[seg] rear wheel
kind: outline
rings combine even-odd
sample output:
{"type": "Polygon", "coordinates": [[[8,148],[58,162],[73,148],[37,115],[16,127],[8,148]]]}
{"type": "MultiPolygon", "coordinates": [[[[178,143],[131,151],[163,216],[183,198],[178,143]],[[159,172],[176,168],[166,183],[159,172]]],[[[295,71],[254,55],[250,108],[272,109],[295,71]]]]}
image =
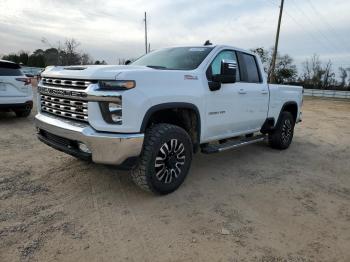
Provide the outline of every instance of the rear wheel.
{"type": "Polygon", "coordinates": [[[190,167],[192,158],[192,145],[190,137],[185,130],[177,126],[169,124],[157,124],[146,131],[145,139],[142,153],[138,165],[132,172],[132,177],[135,183],[144,190],[153,192],[159,194],[167,194],[173,192],[182,184],[186,177],[190,167]]]}
{"type": "Polygon", "coordinates": [[[295,122],[293,117],[291,113],[289,112],[282,112],[279,120],[275,129],[275,130],[270,133],[269,134],[269,143],[272,148],[281,149],[279,150],[287,149],[290,145],[292,141],[293,138],[295,122]]]}
{"type": "Polygon", "coordinates": [[[31,108],[26,108],[24,109],[16,109],[15,112],[16,116],[19,117],[27,117],[29,116],[31,112],[31,108]]]}

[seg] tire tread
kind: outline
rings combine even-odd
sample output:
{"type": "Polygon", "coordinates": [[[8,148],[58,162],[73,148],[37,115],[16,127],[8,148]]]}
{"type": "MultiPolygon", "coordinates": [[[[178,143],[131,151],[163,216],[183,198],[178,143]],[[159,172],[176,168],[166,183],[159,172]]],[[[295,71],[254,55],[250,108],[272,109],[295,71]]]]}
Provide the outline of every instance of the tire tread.
{"type": "Polygon", "coordinates": [[[159,194],[159,192],[153,187],[148,178],[147,171],[147,167],[149,159],[152,156],[154,148],[156,142],[160,140],[163,135],[172,131],[173,130],[180,128],[174,125],[162,123],[163,124],[157,124],[152,126],[146,130],[145,138],[142,152],[138,163],[136,167],[131,171],[131,175],[134,183],[142,189],[149,192],[159,194]]]}

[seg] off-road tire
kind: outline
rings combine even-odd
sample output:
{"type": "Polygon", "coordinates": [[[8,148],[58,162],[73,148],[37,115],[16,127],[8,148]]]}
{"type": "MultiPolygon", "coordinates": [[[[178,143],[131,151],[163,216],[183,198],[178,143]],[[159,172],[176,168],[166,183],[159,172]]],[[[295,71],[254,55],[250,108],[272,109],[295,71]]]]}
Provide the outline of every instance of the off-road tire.
{"type": "Polygon", "coordinates": [[[269,144],[272,148],[283,150],[288,148],[289,147],[291,143],[293,138],[294,130],[295,123],[294,118],[290,112],[282,112],[280,116],[280,118],[275,129],[271,132],[270,132],[268,136],[269,144]]]}
{"type": "Polygon", "coordinates": [[[177,189],[184,181],[190,168],[192,157],[192,143],[189,136],[185,130],[177,126],[169,124],[157,124],[146,130],[146,131],[143,149],[137,165],[131,172],[132,178],[136,185],[137,185],[144,190],[162,195],[171,193],[177,189]],[[170,179],[169,177],[168,172],[170,172],[170,179]]]}
{"type": "Polygon", "coordinates": [[[14,111],[17,117],[22,117],[20,118],[28,117],[31,113],[31,109],[18,109],[14,111]]]}

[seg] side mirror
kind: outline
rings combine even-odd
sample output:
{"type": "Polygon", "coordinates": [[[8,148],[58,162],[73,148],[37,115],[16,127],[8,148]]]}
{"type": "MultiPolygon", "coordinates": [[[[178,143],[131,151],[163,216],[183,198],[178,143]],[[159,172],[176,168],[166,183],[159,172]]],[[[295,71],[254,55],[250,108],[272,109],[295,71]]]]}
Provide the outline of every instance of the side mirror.
{"type": "Polygon", "coordinates": [[[129,65],[131,62],[131,60],[126,60],[125,63],[125,65],[129,65]]]}
{"type": "Polygon", "coordinates": [[[237,64],[235,61],[231,60],[222,60],[221,65],[221,73],[218,75],[213,75],[213,81],[223,83],[235,83],[236,81],[237,64]]]}
{"type": "Polygon", "coordinates": [[[31,78],[35,77],[34,76],[33,74],[29,73],[25,73],[25,76],[31,78]]]}

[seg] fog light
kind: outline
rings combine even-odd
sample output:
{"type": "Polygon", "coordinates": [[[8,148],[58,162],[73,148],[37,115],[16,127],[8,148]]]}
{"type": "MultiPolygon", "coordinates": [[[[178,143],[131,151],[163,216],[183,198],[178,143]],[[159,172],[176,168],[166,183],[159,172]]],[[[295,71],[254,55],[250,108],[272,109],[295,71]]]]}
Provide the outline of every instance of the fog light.
{"type": "Polygon", "coordinates": [[[122,120],[122,118],[118,115],[112,113],[111,116],[112,119],[115,123],[123,121],[122,120]]]}
{"type": "Polygon", "coordinates": [[[99,105],[101,110],[102,116],[107,123],[122,125],[122,104],[121,97],[119,102],[100,102],[99,105]]]}
{"type": "Polygon", "coordinates": [[[90,149],[88,148],[86,144],[82,143],[78,143],[78,146],[80,150],[81,151],[85,153],[91,153],[90,149]]]}
{"type": "Polygon", "coordinates": [[[108,105],[109,113],[110,111],[112,121],[116,123],[119,122],[123,121],[122,120],[121,113],[122,115],[122,109],[120,104],[110,102],[108,105]]]}

